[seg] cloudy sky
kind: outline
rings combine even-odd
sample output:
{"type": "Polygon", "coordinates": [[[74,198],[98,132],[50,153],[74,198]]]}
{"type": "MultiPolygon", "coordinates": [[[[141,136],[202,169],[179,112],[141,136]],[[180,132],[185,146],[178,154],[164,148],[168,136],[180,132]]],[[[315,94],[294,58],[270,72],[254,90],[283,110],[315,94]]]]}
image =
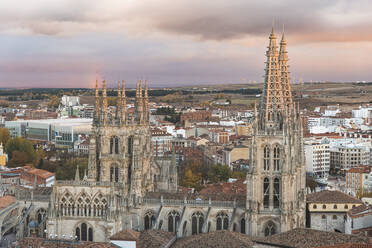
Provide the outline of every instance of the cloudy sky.
{"type": "Polygon", "coordinates": [[[0,87],[91,87],[96,79],[104,78],[113,86],[118,79],[126,79],[132,85],[138,79],[149,79],[152,86],[209,84],[216,83],[247,83],[251,81],[261,81],[264,71],[265,51],[273,22],[277,34],[281,35],[284,25],[287,41],[292,75],[297,80],[322,80],[343,81],[372,80],[372,1],[368,0],[256,0],[116,0],[0,0],[0,87]]]}

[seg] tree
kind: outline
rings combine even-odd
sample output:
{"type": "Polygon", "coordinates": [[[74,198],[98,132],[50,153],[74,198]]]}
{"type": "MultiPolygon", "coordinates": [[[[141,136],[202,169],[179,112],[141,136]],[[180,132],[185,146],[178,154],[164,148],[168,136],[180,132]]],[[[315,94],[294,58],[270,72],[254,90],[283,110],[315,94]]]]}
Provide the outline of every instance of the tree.
{"type": "Polygon", "coordinates": [[[7,142],[6,146],[6,150],[8,154],[10,161],[13,157],[13,152],[15,151],[24,152],[26,156],[26,161],[29,162],[33,161],[35,154],[35,150],[31,142],[20,137],[16,137],[16,138],[11,139],[7,142]]]}
{"type": "Polygon", "coordinates": [[[199,173],[193,173],[191,169],[186,169],[185,174],[182,180],[181,181],[181,186],[192,188],[193,188],[198,191],[199,190],[202,188],[201,182],[202,180],[201,174],[199,173]]]}
{"type": "Polygon", "coordinates": [[[230,177],[240,179],[245,179],[246,177],[246,172],[242,171],[233,171],[232,174],[232,176],[230,177]]]}
{"type": "Polygon", "coordinates": [[[119,98],[115,97],[109,97],[107,98],[108,100],[108,106],[117,106],[117,99],[119,98]]]}
{"type": "Polygon", "coordinates": [[[56,170],[56,179],[59,180],[70,180],[74,179],[74,178],[76,171],[77,166],[79,166],[79,172],[80,176],[84,175],[84,171],[87,169],[88,165],[88,159],[86,158],[74,158],[74,157],[64,161],[60,161],[56,170]]]}
{"type": "Polygon", "coordinates": [[[35,155],[35,159],[34,157],[33,163],[34,167],[41,169],[42,169],[45,157],[46,157],[45,151],[41,148],[40,148],[36,151],[35,155]]]}
{"type": "Polygon", "coordinates": [[[317,186],[318,188],[318,183],[314,180],[315,179],[309,176],[307,176],[306,179],[306,187],[308,187],[312,190],[310,191],[314,191],[317,186]]]}
{"type": "Polygon", "coordinates": [[[58,96],[54,95],[50,97],[50,102],[49,100],[48,106],[49,108],[53,108],[54,109],[58,107],[60,102],[58,96]]]}
{"type": "Polygon", "coordinates": [[[208,180],[215,183],[218,182],[227,181],[232,176],[232,172],[230,168],[226,165],[222,165],[218,164],[217,165],[213,165],[210,169],[209,173],[208,174],[208,180]]]}
{"type": "Polygon", "coordinates": [[[11,137],[9,132],[7,128],[0,128],[0,143],[1,143],[5,146],[11,137]]]}

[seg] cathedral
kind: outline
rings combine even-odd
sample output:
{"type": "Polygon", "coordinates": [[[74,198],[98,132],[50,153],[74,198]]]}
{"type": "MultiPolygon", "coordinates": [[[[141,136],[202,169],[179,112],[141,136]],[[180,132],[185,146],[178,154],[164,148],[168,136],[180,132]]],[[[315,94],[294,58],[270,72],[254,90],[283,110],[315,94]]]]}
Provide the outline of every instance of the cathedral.
{"type": "Polygon", "coordinates": [[[160,229],[174,233],[179,237],[225,229],[255,236],[266,236],[290,230],[297,227],[305,227],[305,169],[301,118],[298,105],[293,102],[288,65],[288,59],[284,34],[278,47],[274,30],[270,33],[265,72],[264,88],[259,106],[255,108],[255,116],[250,147],[249,168],[246,179],[247,195],[183,193],[177,190],[178,178],[175,157],[159,160],[152,157],[151,131],[149,121],[148,90],[147,84],[137,83],[134,114],[127,111],[126,105],[125,82],[118,85],[118,99],[115,113],[109,112],[105,80],[101,91],[96,84],[95,105],[95,113],[89,151],[88,172],[81,181],[77,170],[75,181],[57,181],[50,195],[49,207],[46,223],[46,237],[55,236],[87,241],[105,242],[110,236],[124,229],[132,229],[140,231],[146,229],[160,229]]]}

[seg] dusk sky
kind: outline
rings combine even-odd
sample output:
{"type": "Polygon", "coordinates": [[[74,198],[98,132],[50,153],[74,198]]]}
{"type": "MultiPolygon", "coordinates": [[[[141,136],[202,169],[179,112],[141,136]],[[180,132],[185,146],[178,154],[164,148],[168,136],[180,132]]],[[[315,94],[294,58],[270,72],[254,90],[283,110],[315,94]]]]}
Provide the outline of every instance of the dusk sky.
{"type": "Polygon", "coordinates": [[[288,46],[290,70],[293,77],[307,81],[313,80],[348,81],[372,81],[372,0],[314,0],[310,1],[290,0],[215,0],[211,1],[195,0],[6,0],[0,0],[0,87],[93,87],[96,78],[100,79],[105,78],[112,87],[119,79],[126,79],[132,87],[137,79],[148,79],[153,87],[210,84],[248,83],[250,80],[261,81],[264,73],[265,52],[273,20],[276,32],[280,38],[284,26],[288,46]]]}

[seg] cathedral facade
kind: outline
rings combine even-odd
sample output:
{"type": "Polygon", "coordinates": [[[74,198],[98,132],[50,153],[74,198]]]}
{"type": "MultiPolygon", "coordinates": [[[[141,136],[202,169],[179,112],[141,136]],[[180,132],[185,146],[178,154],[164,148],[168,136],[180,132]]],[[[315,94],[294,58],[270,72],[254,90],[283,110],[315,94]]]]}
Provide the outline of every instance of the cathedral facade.
{"type": "Polygon", "coordinates": [[[268,51],[265,73],[265,84],[259,108],[255,112],[252,141],[250,148],[250,164],[246,181],[247,195],[203,194],[190,194],[177,192],[178,179],[175,158],[156,160],[152,157],[152,149],[149,119],[148,94],[147,81],[143,91],[142,82],[137,84],[134,113],[128,113],[126,107],[125,85],[119,83],[116,113],[108,113],[107,94],[105,81],[101,93],[96,85],[96,107],[89,151],[88,172],[81,181],[78,172],[74,181],[57,181],[51,194],[46,229],[46,236],[92,241],[107,241],[110,236],[124,229],[144,230],[152,228],[174,232],[178,237],[224,229],[240,232],[255,236],[265,236],[305,226],[305,167],[302,143],[302,125],[299,110],[293,101],[287,62],[286,42],[283,35],[279,51],[276,43],[276,36],[272,30],[268,51]]]}

